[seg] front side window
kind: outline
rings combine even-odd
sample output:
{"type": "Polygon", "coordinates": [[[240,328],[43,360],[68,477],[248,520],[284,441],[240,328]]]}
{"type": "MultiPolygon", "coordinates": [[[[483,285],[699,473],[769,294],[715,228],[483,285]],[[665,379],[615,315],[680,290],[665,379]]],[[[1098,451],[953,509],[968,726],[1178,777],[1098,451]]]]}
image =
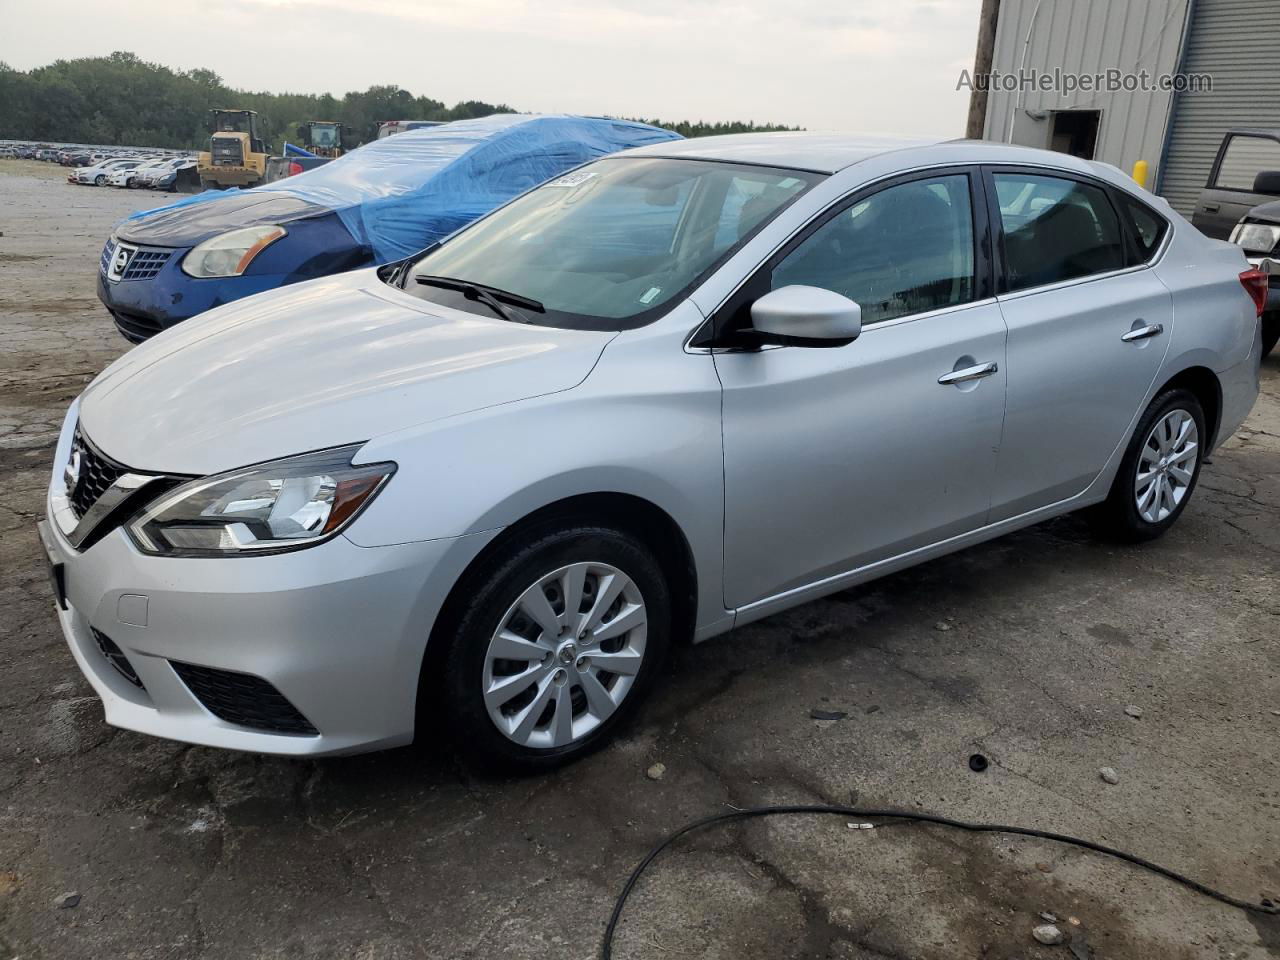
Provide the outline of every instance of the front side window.
{"type": "Polygon", "coordinates": [[[1236,135],[1231,137],[1224,152],[1213,187],[1221,189],[1252,192],[1257,174],[1266,171],[1280,171],[1280,143],[1273,139],[1246,135],[1236,135]]]}
{"type": "Polygon", "coordinates": [[[1103,189],[1071,179],[1027,174],[995,173],[994,179],[1004,234],[1004,254],[1007,289],[1014,291],[1125,268],[1126,257],[1119,219],[1103,189]]]}
{"type": "Polygon", "coordinates": [[[402,283],[406,293],[476,313],[487,313],[485,303],[456,288],[416,282],[418,277],[448,278],[509,294],[523,317],[534,323],[585,329],[620,330],[638,326],[654,318],[822,176],[814,173],[709,161],[621,157],[601,160],[557,178],[515,200],[424,255],[407,272],[402,283]],[[541,309],[531,309],[519,303],[535,302],[541,309]]]}
{"type": "Polygon", "coordinates": [[[968,175],[958,174],[908,182],[888,187],[842,210],[805,239],[772,270],[771,290],[790,285],[816,286],[844,295],[860,304],[864,325],[969,302],[975,298],[973,222],[968,175]]]}

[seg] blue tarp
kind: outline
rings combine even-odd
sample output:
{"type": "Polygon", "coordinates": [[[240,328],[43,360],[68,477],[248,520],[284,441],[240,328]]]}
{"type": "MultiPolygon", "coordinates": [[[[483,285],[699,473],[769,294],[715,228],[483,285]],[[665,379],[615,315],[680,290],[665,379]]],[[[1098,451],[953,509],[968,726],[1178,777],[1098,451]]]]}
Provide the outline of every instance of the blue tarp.
{"type": "MultiPolygon", "coordinates": [[[[628,148],[679,138],[678,133],[634,122],[560,115],[497,115],[402,133],[369,143],[319,168],[251,190],[251,194],[290,196],[332,208],[357,241],[370,247],[379,262],[390,262],[413,254],[528,189],[579,164],[628,148]]],[[[209,190],[169,205],[133,215],[130,220],[198,204],[214,202],[228,194],[209,190]]]]}

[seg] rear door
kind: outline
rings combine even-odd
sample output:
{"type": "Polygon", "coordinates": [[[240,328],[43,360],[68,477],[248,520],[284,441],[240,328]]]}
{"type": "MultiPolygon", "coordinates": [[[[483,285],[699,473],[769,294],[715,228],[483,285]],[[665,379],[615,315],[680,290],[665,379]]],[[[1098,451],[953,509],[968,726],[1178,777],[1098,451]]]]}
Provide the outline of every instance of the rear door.
{"type": "Polygon", "coordinates": [[[1169,224],[1149,207],[1097,181],[1054,170],[1014,167],[987,169],[990,216],[998,228],[999,305],[1008,327],[1006,416],[989,520],[995,522],[1078,495],[1095,479],[1126,434],[1163,361],[1173,326],[1172,296],[1147,266],[1162,247],[1169,224]]]}
{"type": "Polygon", "coordinates": [[[1272,195],[1254,193],[1255,179],[1260,172],[1280,171],[1280,138],[1263,133],[1234,133],[1228,135],[1220,148],[1205,189],[1198,200],[1192,221],[1197,228],[1211,238],[1227,240],[1242,217],[1254,206],[1275,199],[1272,195]]]}

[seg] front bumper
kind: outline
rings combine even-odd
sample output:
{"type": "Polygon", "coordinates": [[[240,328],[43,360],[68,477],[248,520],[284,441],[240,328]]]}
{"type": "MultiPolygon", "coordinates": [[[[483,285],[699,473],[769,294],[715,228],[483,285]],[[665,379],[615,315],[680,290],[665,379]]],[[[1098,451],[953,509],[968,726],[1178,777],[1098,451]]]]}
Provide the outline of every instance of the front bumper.
{"type": "Polygon", "coordinates": [[[488,536],[364,548],[342,537],[304,550],[272,556],[197,560],[146,556],[118,528],[84,552],[76,552],[51,521],[41,523],[41,537],[52,565],[58,569],[66,607],[57,607],[58,619],[77,664],[103,701],[106,721],[116,727],[196,744],[274,754],[315,756],[359,752],[408,743],[413,736],[419,670],[431,625],[451,585],[488,536]],[[271,688],[305,720],[306,733],[264,729],[259,721],[231,722],[225,717],[270,714],[271,703],[243,702],[229,712],[218,692],[191,680],[192,666],[202,675],[245,680],[230,696],[262,699],[271,688]]]}
{"type": "Polygon", "coordinates": [[[120,333],[131,342],[139,343],[169,327],[216,306],[280,286],[285,278],[271,275],[248,275],[236,277],[207,279],[193,278],[181,271],[180,263],[190,248],[161,248],[129,244],[129,248],[142,252],[165,256],[165,261],[158,271],[139,278],[109,279],[112,246],[109,242],[101,258],[97,287],[98,297],[110,313],[120,333]]]}

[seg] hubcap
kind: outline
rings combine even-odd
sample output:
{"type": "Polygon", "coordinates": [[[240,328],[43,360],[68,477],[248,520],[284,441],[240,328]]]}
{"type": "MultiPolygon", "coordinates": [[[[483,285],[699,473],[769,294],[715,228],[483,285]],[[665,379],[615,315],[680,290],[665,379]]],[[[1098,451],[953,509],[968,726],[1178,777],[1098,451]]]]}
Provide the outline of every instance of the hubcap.
{"type": "Polygon", "coordinates": [[[1160,419],[1147,436],[1139,457],[1134,487],[1137,510],[1142,518],[1149,523],[1158,523],[1173,513],[1186,496],[1194,475],[1199,455],[1198,434],[1194,419],[1186,410],[1174,409],[1160,419]]]}
{"type": "Polygon", "coordinates": [[[490,641],[485,656],[482,682],[486,707],[491,720],[504,737],[524,746],[543,749],[564,746],[589,734],[612,715],[630,691],[643,661],[647,632],[647,614],[643,598],[634,582],[616,567],[602,563],[584,561],[552,571],[527,588],[505,614],[490,641]]]}

